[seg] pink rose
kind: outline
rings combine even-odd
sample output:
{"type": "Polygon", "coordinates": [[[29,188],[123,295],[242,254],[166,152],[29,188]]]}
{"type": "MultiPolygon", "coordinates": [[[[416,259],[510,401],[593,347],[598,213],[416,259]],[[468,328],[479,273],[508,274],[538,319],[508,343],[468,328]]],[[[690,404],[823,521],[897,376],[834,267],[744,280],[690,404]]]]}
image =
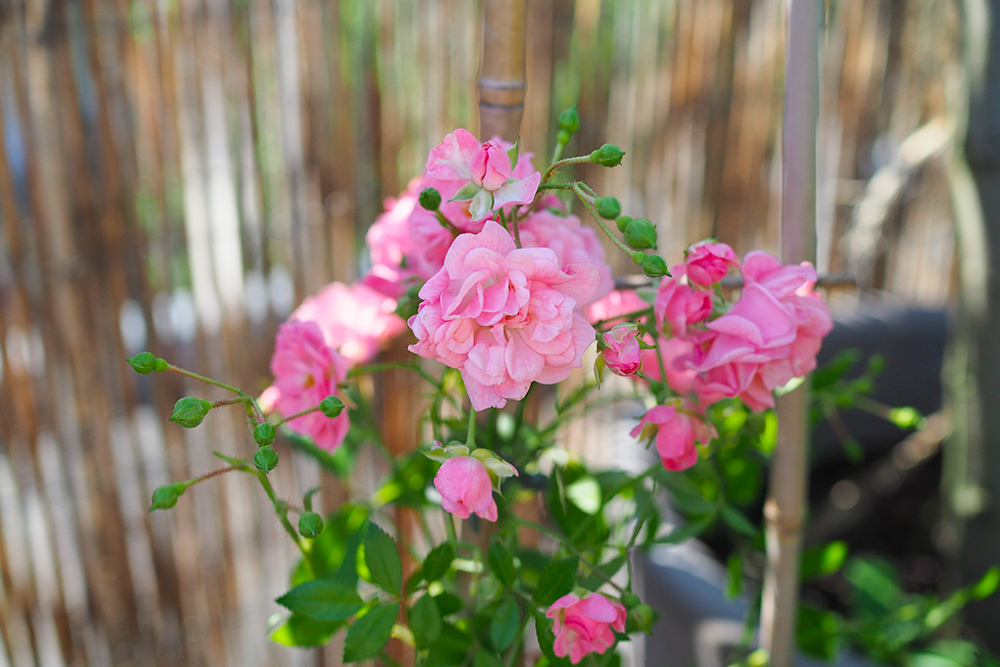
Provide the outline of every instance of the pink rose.
{"type": "Polygon", "coordinates": [[[346,361],[353,365],[366,363],[377,355],[381,343],[401,333],[405,327],[404,322],[395,313],[397,302],[378,288],[380,286],[377,276],[369,277],[370,285],[364,280],[348,286],[338,282],[330,283],[315,295],[307,298],[291,315],[290,319],[317,323],[328,345],[337,349],[346,361]]]}
{"type": "Polygon", "coordinates": [[[592,593],[582,598],[572,594],[564,595],[552,604],[545,615],[553,621],[553,630],[555,637],[553,649],[556,656],[569,657],[572,664],[578,664],[587,654],[594,653],[602,654],[615,643],[615,631],[624,633],[627,611],[620,602],[610,600],[600,593],[592,593]]]}
{"type": "Polygon", "coordinates": [[[611,268],[605,260],[605,251],[593,229],[583,226],[579,218],[573,215],[559,215],[547,210],[532,213],[519,222],[519,233],[523,247],[549,248],[556,254],[560,267],[564,268],[576,264],[591,263],[599,270],[600,281],[594,294],[586,303],[580,305],[585,306],[604,297],[614,289],[614,281],[611,268]]]}
{"type": "Polygon", "coordinates": [[[419,294],[422,300],[417,314],[407,322],[418,340],[409,350],[461,371],[474,410],[505,406],[507,399],[521,400],[533,381],[551,385],[567,378],[572,369],[582,366],[582,354],[594,339],[594,331],[577,310],[577,305],[590,299],[600,276],[592,264],[575,264],[561,269],[554,251],[543,248],[516,248],[512,237],[498,224],[489,220],[479,234],[461,234],[451,245],[441,270],[425,283],[419,294]]]}
{"type": "Polygon", "coordinates": [[[621,376],[627,376],[635,374],[640,369],[641,355],[641,350],[637,335],[639,327],[635,324],[623,324],[617,325],[603,336],[606,347],[603,351],[603,357],[606,365],[614,373],[621,376]]]}
{"type": "Polygon", "coordinates": [[[497,506],[492,494],[492,481],[486,467],[482,461],[472,456],[456,456],[445,461],[434,478],[434,485],[442,497],[442,507],[448,512],[462,519],[467,519],[472,512],[488,521],[495,522],[498,516],[497,506]]]}
{"type": "MultiPolygon", "coordinates": [[[[531,204],[540,183],[541,175],[538,171],[527,174],[520,173],[521,161],[512,169],[506,151],[500,142],[495,139],[481,144],[468,130],[456,129],[431,151],[426,166],[427,175],[432,178],[456,183],[464,190],[463,183],[470,187],[469,211],[474,221],[480,221],[491,217],[494,212],[510,204],[531,204]]],[[[447,197],[442,190],[442,198],[447,197]]]]}
{"type": "Polygon", "coordinates": [[[723,243],[704,241],[690,246],[685,253],[685,264],[689,281],[694,285],[702,287],[708,287],[724,278],[730,269],[739,267],[740,263],[739,259],[731,247],[723,243]]]}
{"type": "Polygon", "coordinates": [[[642,364],[644,376],[652,380],[663,382],[660,367],[660,360],[657,355],[662,358],[663,366],[666,372],[666,381],[670,388],[681,395],[689,394],[693,389],[698,374],[691,368],[691,363],[694,357],[695,346],[692,340],[685,338],[666,338],[661,336],[658,340],[657,349],[642,349],[642,364]]]}
{"type": "Polygon", "coordinates": [[[596,323],[601,321],[612,322],[624,315],[649,308],[650,304],[637,295],[634,290],[624,289],[622,290],[614,290],[599,300],[593,302],[584,308],[584,314],[589,322],[596,323]]]}
{"type": "Polygon", "coordinates": [[[637,438],[648,434],[655,425],[655,440],[657,451],[665,468],[672,471],[684,470],[698,462],[697,443],[707,443],[716,435],[713,427],[691,413],[690,409],[679,409],[672,405],[658,405],[649,410],[641,419],[639,423],[631,432],[631,436],[637,438]]]}
{"type": "MultiPolygon", "coordinates": [[[[286,417],[318,405],[325,397],[338,394],[338,384],[346,378],[347,366],[339,353],[327,345],[319,328],[314,322],[290,321],[280,326],[276,339],[276,345],[270,368],[276,380],[261,399],[269,407],[286,417]]],[[[349,427],[348,414],[346,410],[332,420],[320,412],[315,412],[290,420],[287,425],[295,432],[310,437],[318,447],[332,451],[341,445],[349,427]]]]}
{"type": "Polygon", "coordinates": [[[664,277],[659,286],[653,306],[658,329],[662,332],[665,324],[669,324],[671,335],[683,337],[687,334],[687,325],[701,322],[708,318],[712,311],[712,297],[710,293],[692,288],[679,282],[680,277],[675,268],[675,275],[671,277],[664,277]]]}

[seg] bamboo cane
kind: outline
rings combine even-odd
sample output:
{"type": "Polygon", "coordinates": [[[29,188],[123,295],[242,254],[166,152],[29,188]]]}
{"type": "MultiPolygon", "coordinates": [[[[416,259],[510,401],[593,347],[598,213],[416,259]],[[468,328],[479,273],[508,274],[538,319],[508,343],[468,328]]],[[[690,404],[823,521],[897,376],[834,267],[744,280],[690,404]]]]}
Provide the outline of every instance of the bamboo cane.
{"type": "Polygon", "coordinates": [[[515,141],[519,135],[524,106],[526,83],[526,0],[485,0],[484,5],[484,30],[482,63],[479,80],[480,136],[485,140],[497,135],[509,141],[515,141]]]}
{"type": "MultiPolygon", "coordinates": [[[[761,610],[761,646],[769,652],[771,667],[788,667],[792,664],[798,603],[799,567],[807,481],[807,417],[808,393],[806,384],[778,399],[779,430],[765,510],[766,520],[767,560],[761,610]]],[[[819,39],[823,7],[821,0],[786,0],[786,44],[785,93],[782,146],[781,254],[783,263],[813,260],[815,251],[816,184],[816,148],[819,95],[819,39]]]]}

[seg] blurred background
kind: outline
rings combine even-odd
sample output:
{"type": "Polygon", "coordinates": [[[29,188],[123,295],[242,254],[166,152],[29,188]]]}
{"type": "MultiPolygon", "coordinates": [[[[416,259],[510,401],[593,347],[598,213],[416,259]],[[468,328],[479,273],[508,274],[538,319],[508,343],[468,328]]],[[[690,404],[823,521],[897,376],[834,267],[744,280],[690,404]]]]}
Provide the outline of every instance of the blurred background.
{"type": "MultiPolygon", "coordinates": [[[[145,348],[173,363],[257,391],[266,387],[274,331],[301,299],[331,280],[352,281],[364,267],[363,236],[384,205],[421,171],[428,151],[456,126],[477,132],[476,80],[482,34],[481,4],[461,0],[0,0],[0,665],[339,665],[340,647],[298,652],[269,643],[265,630],[293,565],[293,551],[252,480],[229,476],[191,491],[172,512],[146,513],[154,487],[214,469],[213,449],[239,455],[247,449],[235,412],[190,431],[166,427],[172,401],[196,389],[177,378],[136,376],[122,360],[145,348]]],[[[556,114],[576,101],[583,125],[566,154],[586,153],[609,140],[628,152],[621,168],[582,172],[598,192],[618,195],[626,213],[657,222],[662,255],[677,262],[686,243],[714,235],[743,254],[754,247],[777,252],[784,0],[529,0],[528,5],[528,85],[521,144],[542,166],[552,149],[556,114]]],[[[948,165],[964,96],[959,3],[947,0],[830,0],[822,75],[818,263],[821,274],[855,274],[860,289],[898,307],[938,311],[956,300],[958,279],[948,165]]],[[[274,475],[289,497],[319,482],[315,463],[286,456],[274,475]]],[[[333,508],[349,492],[326,480],[322,504],[333,508]]],[[[849,289],[830,298],[842,310],[859,297],[849,289]]]]}

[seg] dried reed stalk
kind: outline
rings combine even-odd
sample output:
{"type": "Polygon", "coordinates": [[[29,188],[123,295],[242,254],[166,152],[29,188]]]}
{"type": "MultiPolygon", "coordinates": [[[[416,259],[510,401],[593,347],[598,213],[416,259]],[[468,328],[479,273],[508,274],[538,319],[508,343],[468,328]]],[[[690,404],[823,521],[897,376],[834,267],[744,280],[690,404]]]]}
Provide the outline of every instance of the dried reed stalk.
{"type": "Polygon", "coordinates": [[[487,138],[497,135],[513,142],[519,135],[524,106],[526,83],[526,0],[487,0],[484,4],[484,31],[482,64],[479,81],[480,137],[487,138]]]}
{"type": "MultiPolygon", "coordinates": [[[[799,569],[807,480],[807,383],[778,399],[779,430],[765,510],[766,519],[767,557],[761,613],[761,645],[769,654],[771,667],[790,667],[793,659],[799,583],[799,569]]],[[[782,143],[781,255],[784,264],[815,259],[816,149],[819,96],[819,39],[824,5],[817,0],[788,0],[786,6],[786,47],[785,96],[782,143]]]]}

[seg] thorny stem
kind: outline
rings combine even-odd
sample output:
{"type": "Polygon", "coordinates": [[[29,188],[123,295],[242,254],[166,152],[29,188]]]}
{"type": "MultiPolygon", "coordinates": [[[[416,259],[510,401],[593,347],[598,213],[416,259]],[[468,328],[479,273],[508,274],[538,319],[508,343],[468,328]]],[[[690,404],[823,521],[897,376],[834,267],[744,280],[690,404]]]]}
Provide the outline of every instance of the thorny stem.
{"type": "Polygon", "coordinates": [[[567,166],[572,164],[589,163],[590,159],[589,155],[587,156],[580,156],[562,159],[555,162],[548,167],[541,180],[542,184],[547,183],[554,173],[564,166],[567,166]]]}
{"type": "Polygon", "coordinates": [[[590,200],[590,196],[582,188],[580,182],[575,182],[572,189],[610,240],[631,258],[635,255],[635,252],[628,248],[607,226],[595,208],[590,200]]]}
{"type": "Polygon", "coordinates": [[[246,470],[238,466],[229,466],[224,468],[218,469],[200,476],[192,479],[185,483],[187,487],[189,487],[207,480],[235,470],[246,470]]]}

